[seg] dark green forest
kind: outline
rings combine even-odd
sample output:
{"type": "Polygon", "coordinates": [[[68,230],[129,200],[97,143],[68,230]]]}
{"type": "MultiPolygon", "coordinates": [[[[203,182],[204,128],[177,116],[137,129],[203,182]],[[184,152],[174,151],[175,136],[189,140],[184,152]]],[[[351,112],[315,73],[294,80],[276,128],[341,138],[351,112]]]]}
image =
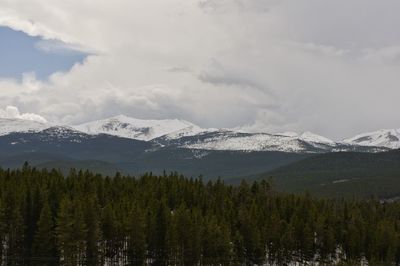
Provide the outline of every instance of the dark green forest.
{"type": "Polygon", "coordinates": [[[364,200],[325,199],[315,198],[307,194],[297,195],[276,193],[266,180],[250,183],[243,182],[236,186],[227,185],[221,180],[203,182],[201,178],[193,179],[174,173],[157,176],[147,174],[137,178],[117,174],[112,177],[106,177],[86,171],[71,170],[66,177],[60,171],[36,169],[26,164],[19,170],[0,170],[0,257],[3,265],[230,265],[278,264],[285,265],[291,262],[308,263],[319,262],[321,266],[340,261],[340,265],[354,265],[362,261],[369,261],[371,265],[390,265],[400,263],[400,203],[380,202],[374,199],[364,200]]]}
{"type": "Polygon", "coordinates": [[[393,150],[388,152],[374,153],[352,152],[340,152],[309,155],[307,158],[293,162],[264,173],[253,175],[249,175],[238,178],[226,179],[225,181],[230,184],[240,184],[241,180],[245,179],[251,181],[266,179],[271,183],[275,190],[288,193],[294,193],[298,194],[307,191],[315,196],[331,198],[352,198],[367,199],[373,197],[381,199],[399,198],[400,194],[400,150],[393,150]]]}

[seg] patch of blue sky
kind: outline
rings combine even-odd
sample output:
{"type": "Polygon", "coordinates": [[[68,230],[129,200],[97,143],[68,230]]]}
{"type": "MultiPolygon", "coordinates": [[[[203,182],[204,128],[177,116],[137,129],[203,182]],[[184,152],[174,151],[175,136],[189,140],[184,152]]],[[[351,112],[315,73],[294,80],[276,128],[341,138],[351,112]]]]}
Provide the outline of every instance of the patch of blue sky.
{"type": "Polygon", "coordinates": [[[72,66],[78,63],[82,63],[89,54],[80,49],[56,40],[45,40],[40,37],[32,37],[23,32],[14,30],[7,27],[0,27],[0,78],[8,78],[20,80],[24,73],[34,73],[37,79],[46,80],[52,74],[56,72],[64,72],[70,70],[72,66]]]}

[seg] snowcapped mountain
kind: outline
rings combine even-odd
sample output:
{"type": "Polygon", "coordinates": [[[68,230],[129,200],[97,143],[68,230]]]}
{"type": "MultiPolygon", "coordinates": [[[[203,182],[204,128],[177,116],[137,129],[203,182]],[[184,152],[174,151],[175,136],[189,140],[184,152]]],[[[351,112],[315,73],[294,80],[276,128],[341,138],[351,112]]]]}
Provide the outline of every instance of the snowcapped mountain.
{"type": "Polygon", "coordinates": [[[0,136],[4,136],[9,135],[15,133],[26,133],[35,134],[39,137],[44,141],[49,140],[56,140],[67,139],[75,141],[80,138],[86,138],[91,136],[68,126],[60,126],[48,123],[44,123],[36,121],[22,119],[16,118],[0,118],[0,136]]]}
{"type": "Polygon", "coordinates": [[[205,130],[196,134],[183,136],[178,138],[174,138],[168,135],[153,140],[163,146],[170,146],[181,147],[191,149],[230,151],[270,151],[293,152],[322,152],[330,151],[336,148],[336,143],[322,137],[310,133],[298,135],[297,134],[285,135],[282,134],[276,135],[264,133],[251,133],[241,132],[224,129],[214,129],[210,130],[205,130]]]}
{"type": "Polygon", "coordinates": [[[400,149],[400,129],[389,129],[387,130],[380,130],[373,132],[366,133],[360,134],[354,137],[344,140],[343,143],[351,144],[353,145],[368,146],[385,147],[391,149],[400,149]]]}
{"type": "Polygon", "coordinates": [[[177,131],[161,136],[163,138],[166,140],[170,140],[179,139],[184,137],[188,137],[211,132],[215,132],[219,130],[217,129],[212,128],[210,129],[204,129],[195,125],[194,125],[187,127],[177,131]]]}
{"type": "Polygon", "coordinates": [[[96,121],[74,126],[75,129],[90,134],[107,134],[127,138],[148,141],[164,135],[175,133],[178,137],[180,134],[196,134],[191,132],[196,132],[201,130],[193,124],[183,120],[174,119],[170,120],[145,120],[128,117],[123,115],[119,115],[111,118],[96,121]]]}
{"type": "Polygon", "coordinates": [[[11,133],[22,132],[38,132],[45,129],[49,128],[51,126],[48,124],[30,120],[19,119],[15,118],[9,119],[11,118],[0,118],[0,136],[6,135],[11,133]]]}
{"type": "Polygon", "coordinates": [[[216,150],[257,151],[271,151],[294,152],[302,152],[306,150],[306,145],[299,140],[298,138],[260,133],[239,133],[231,131],[220,131],[213,134],[209,134],[206,138],[201,141],[186,144],[184,147],[193,149],[216,150]]]}
{"type": "Polygon", "coordinates": [[[400,130],[383,130],[359,135],[341,142],[337,142],[310,132],[306,132],[299,134],[292,132],[288,132],[276,134],[247,132],[240,129],[205,129],[186,121],[177,119],[157,120],[144,120],[121,115],[74,126],[60,126],[27,120],[0,118],[0,136],[5,136],[14,133],[31,133],[41,135],[41,141],[51,140],[52,143],[66,141],[79,143],[90,138],[105,135],[122,138],[148,142],[156,148],[170,147],[197,150],[238,151],[248,152],[253,151],[273,151],[303,153],[346,151],[357,151],[376,152],[391,149],[400,148],[400,130]]]}
{"type": "Polygon", "coordinates": [[[78,143],[82,141],[82,139],[89,139],[93,137],[93,136],[77,130],[71,127],[67,126],[52,126],[47,128],[46,128],[38,132],[37,133],[38,138],[45,142],[46,141],[51,141],[55,142],[58,141],[62,141],[77,142],[78,143]]]}
{"type": "Polygon", "coordinates": [[[287,132],[276,134],[279,135],[295,138],[306,142],[315,143],[325,144],[328,145],[335,146],[336,144],[337,143],[332,140],[327,138],[313,133],[308,131],[300,134],[293,132],[287,132]]]}
{"type": "Polygon", "coordinates": [[[102,134],[106,134],[138,140],[151,141],[163,147],[170,146],[191,149],[216,150],[241,151],[271,151],[294,152],[307,152],[311,150],[315,152],[330,151],[336,146],[335,142],[321,136],[308,132],[300,134],[291,133],[274,135],[265,133],[251,133],[225,129],[204,129],[186,121],[174,119],[175,120],[142,120],[121,115],[115,117],[74,126],[75,129],[93,135],[102,134]]]}

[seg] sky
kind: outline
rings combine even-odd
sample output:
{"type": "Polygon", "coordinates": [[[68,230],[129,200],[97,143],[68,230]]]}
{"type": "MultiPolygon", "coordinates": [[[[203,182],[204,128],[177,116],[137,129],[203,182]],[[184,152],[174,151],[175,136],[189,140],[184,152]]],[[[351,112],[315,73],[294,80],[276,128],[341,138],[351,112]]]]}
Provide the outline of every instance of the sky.
{"type": "Polygon", "coordinates": [[[0,27],[0,77],[7,77],[21,80],[24,75],[34,75],[36,78],[44,80],[53,73],[59,71],[67,71],[76,63],[81,63],[86,58],[87,54],[82,52],[73,50],[57,40],[44,40],[38,36],[32,37],[21,31],[17,31],[7,27],[0,27]]]}
{"type": "Polygon", "coordinates": [[[108,0],[0,0],[0,110],[0,114],[12,114],[66,124],[76,124],[121,114],[144,119],[177,118],[187,120],[203,127],[241,127],[254,132],[311,131],[336,140],[383,128],[399,128],[400,70],[400,18],[400,0],[295,0],[148,0],[144,1],[108,0]]]}

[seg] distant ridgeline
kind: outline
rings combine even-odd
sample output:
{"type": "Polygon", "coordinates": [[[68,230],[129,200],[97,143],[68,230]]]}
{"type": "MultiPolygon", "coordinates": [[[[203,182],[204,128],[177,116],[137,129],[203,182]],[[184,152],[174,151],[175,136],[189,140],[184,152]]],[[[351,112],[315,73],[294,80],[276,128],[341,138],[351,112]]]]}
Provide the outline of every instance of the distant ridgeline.
{"type": "Polygon", "coordinates": [[[269,264],[284,265],[295,262],[329,264],[333,262],[343,265],[355,265],[362,261],[367,261],[372,265],[391,265],[400,263],[400,203],[383,203],[373,200],[364,201],[315,199],[308,195],[291,195],[274,193],[266,181],[229,186],[218,180],[205,183],[198,179],[188,179],[177,174],[159,176],[145,175],[139,178],[117,175],[111,178],[86,172],[71,170],[66,178],[58,171],[37,170],[26,165],[20,170],[0,170],[0,257],[3,265],[132,265],[206,265],[269,264]]]}

